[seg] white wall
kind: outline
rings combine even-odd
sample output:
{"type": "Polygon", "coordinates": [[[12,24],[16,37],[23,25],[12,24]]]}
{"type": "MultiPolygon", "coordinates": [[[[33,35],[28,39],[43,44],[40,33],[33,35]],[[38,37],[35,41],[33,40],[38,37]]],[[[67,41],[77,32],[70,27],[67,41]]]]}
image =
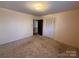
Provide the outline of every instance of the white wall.
{"type": "Polygon", "coordinates": [[[55,40],[56,40],[63,43],[74,46],[79,48],[79,10],[75,10],[73,11],[65,12],[57,14],[55,14],[56,18],[56,25],[55,36],[55,40]]]}
{"type": "Polygon", "coordinates": [[[40,18],[40,16],[34,16],[34,20],[39,20],[40,18]]]}
{"type": "Polygon", "coordinates": [[[41,17],[43,20],[43,36],[48,36],[46,37],[54,38],[55,30],[55,21],[53,20],[55,20],[53,15],[46,15],[41,17]]]}
{"type": "Polygon", "coordinates": [[[27,14],[22,13],[10,10],[2,8],[0,8],[0,44],[2,44],[6,43],[20,39],[34,35],[33,34],[33,20],[34,16],[27,14]]]}
{"type": "Polygon", "coordinates": [[[52,38],[53,38],[58,41],[66,44],[74,46],[79,48],[79,10],[73,10],[71,11],[70,11],[59,13],[46,15],[41,17],[42,19],[43,17],[44,23],[44,30],[43,28],[44,33],[43,31],[44,36],[46,36],[52,38]],[[49,20],[55,20],[51,22],[55,24],[49,24],[47,28],[46,23],[46,21],[49,22],[51,21],[49,20]],[[55,30],[55,34],[53,30],[53,28],[55,30]],[[47,20],[48,20],[49,21],[47,21],[47,20]],[[54,28],[54,26],[55,26],[55,27],[54,28]],[[51,29],[51,30],[50,31],[50,29],[51,29]]]}

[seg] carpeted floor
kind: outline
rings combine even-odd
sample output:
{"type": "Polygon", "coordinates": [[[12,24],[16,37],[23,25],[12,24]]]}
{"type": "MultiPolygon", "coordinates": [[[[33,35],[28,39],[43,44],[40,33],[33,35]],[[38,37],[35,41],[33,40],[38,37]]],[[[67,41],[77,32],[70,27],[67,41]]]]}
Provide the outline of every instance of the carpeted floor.
{"type": "Polygon", "coordinates": [[[49,57],[51,58],[52,56],[52,58],[57,57],[79,57],[79,53],[78,49],[64,44],[58,42],[52,39],[50,39],[46,37],[42,37],[38,35],[36,35],[34,36],[20,40],[17,40],[17,41],[6,44],[0,46],[0,57],[5,58],[5,57],[8,58],[8,57],[11,58],[29,57],[31,58],[36,57],[34,58],[38,57],[43,58],[46,57],[44,58],[49,57]]]}

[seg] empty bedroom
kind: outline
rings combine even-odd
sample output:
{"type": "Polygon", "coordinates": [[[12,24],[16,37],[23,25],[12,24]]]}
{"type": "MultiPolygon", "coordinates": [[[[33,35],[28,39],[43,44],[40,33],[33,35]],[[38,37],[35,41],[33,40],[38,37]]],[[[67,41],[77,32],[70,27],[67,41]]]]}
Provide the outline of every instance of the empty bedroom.
{"type": "Polygon", "coordinates": [[[0,1],[0,58],[75,58],[73,57],[78,58],[79,56],[79,1],[0,1]]]}

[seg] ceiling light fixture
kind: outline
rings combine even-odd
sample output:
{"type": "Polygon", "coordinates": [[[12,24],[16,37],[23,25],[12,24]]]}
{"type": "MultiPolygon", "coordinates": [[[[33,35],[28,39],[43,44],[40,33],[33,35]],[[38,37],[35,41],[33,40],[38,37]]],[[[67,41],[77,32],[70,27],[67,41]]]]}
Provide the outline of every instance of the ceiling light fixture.
{"type": "Polygon", "coordinates": [[[45,9],[45,5],[40,3],[39,4],[35,4],[34,6],[35,10],[40,11],[44,11],[45,9]]]}
{"type": "Polygon", "coordinates": [[[48,4],[45,2],[30,2],[26,4],[28,5],[27,6],[30,10],[34,10],[38,12],[43,12],[48,9],[48,4]]]}

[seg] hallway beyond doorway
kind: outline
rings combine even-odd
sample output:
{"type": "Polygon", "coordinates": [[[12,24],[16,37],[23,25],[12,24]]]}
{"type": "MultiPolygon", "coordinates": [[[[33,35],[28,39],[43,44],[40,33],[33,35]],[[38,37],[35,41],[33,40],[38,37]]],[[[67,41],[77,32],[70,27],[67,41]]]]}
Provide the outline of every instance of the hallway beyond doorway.
{"type": "Polygon", "coordinates": [[[33,20],[33,34],[36,35],[38,34],[41,35],[43,34],[43,20],[41,19],[39,20],[33,20]]]}

